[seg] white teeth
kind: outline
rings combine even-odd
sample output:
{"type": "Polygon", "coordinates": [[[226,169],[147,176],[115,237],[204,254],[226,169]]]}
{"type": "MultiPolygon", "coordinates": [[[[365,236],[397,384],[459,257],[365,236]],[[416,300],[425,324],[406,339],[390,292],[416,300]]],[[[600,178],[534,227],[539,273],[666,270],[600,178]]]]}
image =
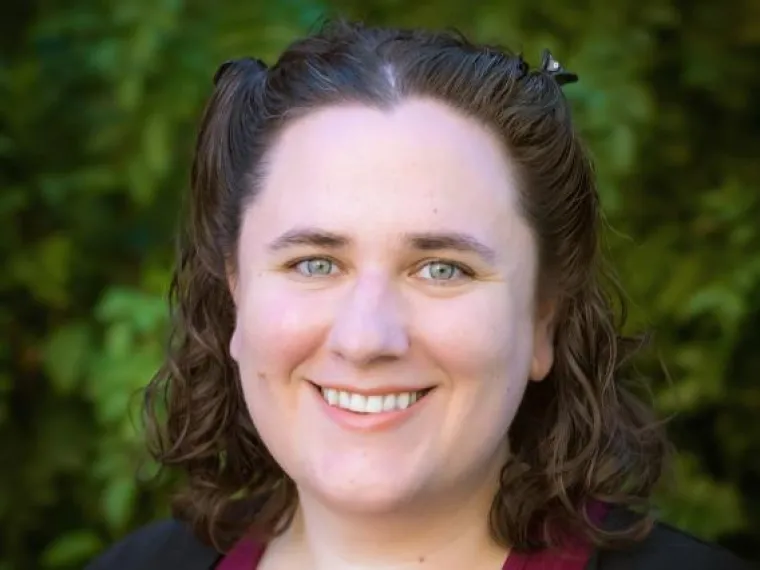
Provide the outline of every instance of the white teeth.
{"type": "Polygon", "coordinates": [[[323,396],[330,405],[337,405],[339,400],[339,396],[338,391],[330,389],[331,390],[323,390],[323,396]]]}
{"type": "Polygon", "coordinates": [[[368,413],[375,413],[379,412],[383,410],[383,403],[384,397],[382,396],[374,395],[368,397],[366,406],[365,411],[368,413]]]}
{"type": "Polygon", "coordinates": [[[330,405],[360,413],[378,413],[386,411],[401,410],[408,408],[422,397],[422,392],[409,392],[394,394],[366,396],[361,394],[347,392],[329,388],[322,388],[321,393],[326,402],[330,405]]]}
{"type": "Polygon", "coordinates": [[[353,393],[355,394],[351,394],[350,399],[349,409],[356,412],[364,412],[366,408],[367,400],[366,396],[359,394],[353,393]]]}

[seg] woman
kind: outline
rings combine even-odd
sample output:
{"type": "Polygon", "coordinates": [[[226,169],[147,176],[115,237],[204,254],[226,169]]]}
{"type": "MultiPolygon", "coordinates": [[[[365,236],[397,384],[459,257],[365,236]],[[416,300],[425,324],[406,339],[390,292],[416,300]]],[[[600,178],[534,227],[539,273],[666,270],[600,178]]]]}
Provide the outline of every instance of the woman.
{"type": "Polygon", "coordinates": [[[147,527],[108,551],[91,568],[349,569],[362,568],[509,569],[740,568],[733,556],[652,521],[649,498],[661,471],[667,445],[648,409],[624,381],[621,366],[638,344],[619,335],[598,252],[599,205],[591,162],[572,125],[561,85],[576,79],[547,54],[540,69],[531,70],[521,57],[450,34],[371,28],[337,22],[290,46],[271,69],[256,59],[223,64],[202,123],[193,167],[190,211],[172,287],[176,322],[168,361],[148,390],[147,402],[157,460],[187,473],[187,488],[176,500],[176,520],[147,527]]]}

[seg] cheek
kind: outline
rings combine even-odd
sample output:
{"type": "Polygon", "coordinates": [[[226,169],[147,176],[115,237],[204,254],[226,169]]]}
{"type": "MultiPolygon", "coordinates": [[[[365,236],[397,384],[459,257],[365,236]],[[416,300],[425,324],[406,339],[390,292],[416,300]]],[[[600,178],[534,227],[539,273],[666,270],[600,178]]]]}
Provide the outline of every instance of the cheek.
{"type": "Polygon", "coordinates": [[[244,397],[248,411],[263,441],[277,461],[286,468],[292,468],[294,457],[290,430],[282,430],[283,425],[296,426],[299,421],[299,398],[303,392],[298,368],[319,348],[325,318],[309,299],[294,294],[281,284],[265,278],[247,283],[239,302],[236,325],[230,349],[235,351],[244,397]]]}
{"type": "MultiPolygon", "coordinates": [[[[320,343],[325,321],[325,314],[307,296],[289,293],[286,287],[269,282],[265,278],[258,281],[250,281],[239,305],[232,349],[237,352],[237,360],[241,367],[253,368],[269,377],[285,380],[301,362],[316,350],[320,343]]],[[[243,381],[250,380],[244,377],[243,381]]]]}
{"type": "Polygon", "coordinates": [[[489,383],[493,381],[515,381],[527,377],[532,349],[532,320],[526,304],[518,299],[512,298],[506,288],[493,286],[493,289],[459,300],[447,300],[446,310],[435,311],[435,318],[426,322],[421,336],[427,339],[426,343],[437,361],[451,374],[461,379],[489,383]]]}
{"type": "Polygon", "coordinates": [[[521,402],[529,377],[532,346],[532,323],[528,309],[499,287],[485,295],[455,304],[448,300],[449,306],[446,311],[441,311],[424,333],[429,353],[450,380],[452,388],[452,408],[440,428],[442,438],[456,443],[456,448],[466,450],[467,460],[477,464],[500,446],[521,402]]]}

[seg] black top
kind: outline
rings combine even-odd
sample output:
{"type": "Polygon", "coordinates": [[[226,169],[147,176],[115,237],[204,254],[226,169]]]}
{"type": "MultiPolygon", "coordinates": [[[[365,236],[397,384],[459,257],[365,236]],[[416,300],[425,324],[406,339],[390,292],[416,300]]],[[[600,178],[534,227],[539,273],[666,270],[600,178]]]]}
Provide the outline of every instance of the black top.
{"type": "MultiPolygon", "coordinates": [[[[165,520],[143,527],[116,544],[88,566],[85,570],[166,570],[171,569],[194,570],[213,570],[222,558],[221,554],[197,540],[186,525],[175,520],[165,520]]],[[[726,550],[705,542],[667,525],[658,523],[647,539],[628,550],[618,551],[596,551],[585,570],[750,570],[750,566],[726,550]]]]}

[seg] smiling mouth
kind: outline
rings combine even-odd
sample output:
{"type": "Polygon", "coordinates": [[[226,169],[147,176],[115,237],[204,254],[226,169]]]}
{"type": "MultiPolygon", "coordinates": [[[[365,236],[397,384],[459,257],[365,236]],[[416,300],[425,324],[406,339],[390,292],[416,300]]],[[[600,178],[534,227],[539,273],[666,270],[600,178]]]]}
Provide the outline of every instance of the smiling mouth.
{"type": "Polygon", "coordinates": [[[404,410],[414,405],[431,392],[433,388],[424,389],[420,391],[391,393],[379,395],[367,395],[314,385],[326,403],[330,406],[360,414],[378,414],[404,410]]]}

